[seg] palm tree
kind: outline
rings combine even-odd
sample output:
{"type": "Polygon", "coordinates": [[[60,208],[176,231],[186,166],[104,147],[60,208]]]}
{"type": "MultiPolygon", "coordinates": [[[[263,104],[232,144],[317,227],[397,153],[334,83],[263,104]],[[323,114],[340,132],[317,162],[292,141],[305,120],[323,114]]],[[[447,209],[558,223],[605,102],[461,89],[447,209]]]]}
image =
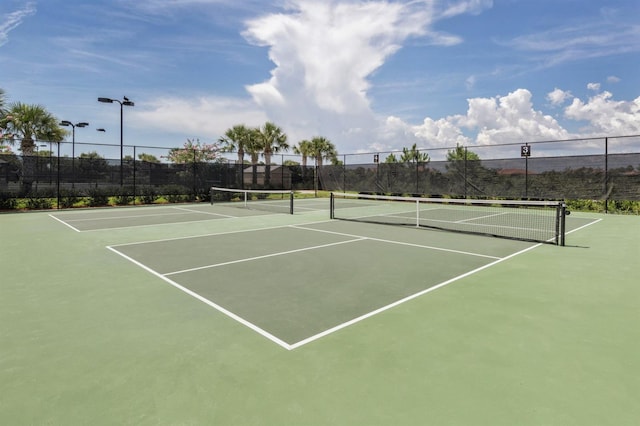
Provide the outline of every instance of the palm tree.
{"type": "Polygon", "coordinates": [[[244,163],[245,147],[247,145],[249,137],[250,129],[243,124],[238,124],[229,129],[225,132],[224,136],[219,139],[219,141],[222,145],[222,152],[236,152],[238,157],[237,163],[241,165],[244,163]]]}
{"type": "Polygon", "coordinates": [[[32,157],[37,140],[55,143],[60,143],[64,138],[67,132],[58,125],[58,120],[42,106],[38,105],[33,105],[17,102],[10,105],[1,117],[0,122],[0,128],[5,129],[6,133],[5,138],[9,144],[13,145],[18,138],[20,141],[20,150],[23,156],[23,175],[22,188],[23,192],[29,192],[33,181],[34,163],[32,157]]]}
{"type": "Polygon", "coordinates": [[[227,130],[224,135],[218,140],[222,145],[222,152],[237,152],[237,183],[238,187],[243,187],[244,183],[243,175],[244,171],[244,159],[245,153],[249,153],[252,159],[253,171],[254,176],[253,181],[256,181],[255,175],[258,158],[260,151],[256,144],[256,128],[250,128],[243,124],[238,124],[227,130]]]}
{"type": "Polygon", "coordinates": [[[302,166],[306,168],[308,157],[312,155],[311,142],[308,140],[303,140],[298,143],[298,145],[293,147],[293,152],[298,155],[302,156],[302,166]]]}
{"type": "Polygon", "coordinates": [[[323,137],[313,137],[310,143],[311,157],[315,159],[316,167],[322,167],[323,159],[327,159],[334,160],[337,158],[337,152],[335,146],[327,138],[323,137]]]}
{"type": "Polygon", "coordinates": [[[4,113],[5,93],[3,89],[0,88],[0,119],[3,118],[4,114],[4,113]]]}
{"type": "Polygon", "coordinates": [[[335,162],[337,159],[337,152],[334,145],[326,138],[318,136],[311,139],[310,144],[311,157],[315,159],[315,165],[314,172],[315,176],[314,181],[314,189],[317,191],[319,187],[319,171],[323,163],[323,159],[329,159],[335,162]]]}
{"type": "MultiPolygon", "coordinates": [[[[3,121],[5,116],[5,94],[4,90],[0,88],[0,121],[3,121]]],[[[5,138],[5,131],[3,127],[4,126],[0,126],[0,142],[5,138]]],[[[4,146],[0,143],[0,153],[4,152],[5,147],[8,151],[8,147],[4,146]]]]}
{"type": "Polygon", "coordinates": [[[280,127],[271,122],[266,122],[259,131],[258,135],[260,140],[265,161],[265,174],[264,183],[266,187],[270,187],[270,174],[271,158],[273,154],[282,151],[286,151],[290,148],[287,142],[287,136],[280,127]]]}
{"type": "Polygon", "coordinates": [[[308,157],[313,154],[311,143],[311,141],[307,140],[303,140],[298,143],[298,145],[293,147],[293,152],[296,154],[301,156],[302,160],[302,176],[304,180],[306,172],[307,161],[308,157]]]}
{"type": "MultiPolygon", "coordinates": [[[[252,168],[252,186],[256,187],[257,183],[257,167],[260,153],[263,151],[263,147],[260,129],[258,128],[249,128],[247,132],[245,141],[244,142],[244,148],[246,152],[250,155],[252,168]]],[[[244,184],[244,179],[242,181],[244,184]]]]}

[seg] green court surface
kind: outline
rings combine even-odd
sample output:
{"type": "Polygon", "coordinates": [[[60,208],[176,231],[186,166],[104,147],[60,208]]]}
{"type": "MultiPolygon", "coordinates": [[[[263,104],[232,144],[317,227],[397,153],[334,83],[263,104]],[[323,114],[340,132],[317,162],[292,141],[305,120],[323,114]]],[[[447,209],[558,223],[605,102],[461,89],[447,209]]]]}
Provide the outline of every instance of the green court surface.
{"type": "Polygon", "coordinates": [[[0,425],[563,425],[640,425],[640,291],[637,262],[640,257],[640,217],[572,213],[567,219],[569,232],[565,247],[415,228],[328,220],[328,199],[296,199],[296,214],[273,214],[218,205],[198,204],[1,214],[0,347],[0,425]]]}

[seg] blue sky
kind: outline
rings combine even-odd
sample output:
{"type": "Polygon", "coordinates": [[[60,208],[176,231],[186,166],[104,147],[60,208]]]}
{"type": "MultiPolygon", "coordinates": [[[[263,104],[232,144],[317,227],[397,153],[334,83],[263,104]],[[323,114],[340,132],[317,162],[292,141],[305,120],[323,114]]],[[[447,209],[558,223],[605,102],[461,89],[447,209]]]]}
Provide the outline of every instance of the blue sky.
{"type": "Polygon", "coordinates": [[[119,107],[97,102],[97,96],[133,99],[135,107],[125,109],[125,144],[174,147],[194,138],[210,144],[236,123],[257,126],[270,119],[283,128],[293,143],[316,136],[327,136],[342,154],[397,149],[414,144],[427,148],[601,136],[640,135],[640,3],[636,0],[431,0],[381,1],[333,0],[91,0],[4,0],[0,5],[0,85],[9,100],[42,105],[62,120],[91,122],[91,128],[77,130],[76,141],[90,143],[119,143],[119,107]]]}

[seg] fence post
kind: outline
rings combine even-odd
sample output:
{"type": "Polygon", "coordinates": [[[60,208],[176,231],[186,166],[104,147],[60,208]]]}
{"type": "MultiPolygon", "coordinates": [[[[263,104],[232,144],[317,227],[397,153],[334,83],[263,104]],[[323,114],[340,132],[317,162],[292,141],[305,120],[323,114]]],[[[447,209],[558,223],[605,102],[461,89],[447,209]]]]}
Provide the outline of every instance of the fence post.
{"type": "Polygon", "coordinates": [[[57,145],[57,170],[56,185],[57,205],[57,209],[60,209],[61,196],[60,191],[60,142],[58,142],[57,145]]]}
{"type": "MultiPolygon", "coordinates": [[[[415,158],[415,165],[416,163],[415,172],[415,190],[414,194],[417,196],[420,192],[419,187],[419,159],[420,158],[415,158]]],[[[416,156],[418,157],[420,155],[416,156]]]]}
{"type": "Polygon", "coordinates": [[[134,144],[133,149],[133,205],[136,205],[136,147],[134,144]]]}
{"type": "Polygon", "coordinates": [[[343,156],[343,192],[346,192],[346,173],[347,169],[346,168],[347,164],[346,163],[347,156],[345,153],[343,156]]]}
{"type": "MultiPolygon", "coordinates": [[[[525,155],[525,199],[528,199],[528,161],[529,155],[525,155]]],[[[526,143],[525,146],[528,146],[528,143],[526,143]]]]}
{"type": "Polygon", "coordinates": [[[468,183],[467,174],[467,148],[465,145],[464,150],[464,169],[463,173],[464,179],[464,198],[467,199],[468,195],[467,187],[468,183]]]}
{"type": "Polygon", "coordinates": [[[608,212],[608,204],[609,198],[608,185],[609,181],[608,168],[608,137],[605,137],[605,155],[604,153],[605,160],[604,183],[604,189],[603,187],[604,192],[605,210],[605,214],[609,213],[608,212]]]}
{"type": "Polygon", "coordinates": [[[193,151],[193,200],[195,200],[197,195],[197,180],[196,171],[197,173],[196,164],[196,157],[197,157],[196,153],[196,149],[194,146],[193,151]]]}

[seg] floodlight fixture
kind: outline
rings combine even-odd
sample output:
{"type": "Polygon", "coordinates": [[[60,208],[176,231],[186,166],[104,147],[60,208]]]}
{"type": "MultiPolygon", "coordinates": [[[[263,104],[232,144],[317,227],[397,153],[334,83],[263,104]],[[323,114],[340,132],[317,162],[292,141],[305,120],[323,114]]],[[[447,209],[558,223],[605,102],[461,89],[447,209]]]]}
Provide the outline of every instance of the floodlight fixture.
{"type": "Polygon", "coordinates": [[[122,188],[124,181],[124,177],[123,144],[123,106],[134,106],[134,102],[130,100],[125,96],[123,96],[123,101],[116,99],[101,97],[98,98],[98,101],[104,103],[112,103],[117,102],[120,106],[120,185],[122,188]]]}

